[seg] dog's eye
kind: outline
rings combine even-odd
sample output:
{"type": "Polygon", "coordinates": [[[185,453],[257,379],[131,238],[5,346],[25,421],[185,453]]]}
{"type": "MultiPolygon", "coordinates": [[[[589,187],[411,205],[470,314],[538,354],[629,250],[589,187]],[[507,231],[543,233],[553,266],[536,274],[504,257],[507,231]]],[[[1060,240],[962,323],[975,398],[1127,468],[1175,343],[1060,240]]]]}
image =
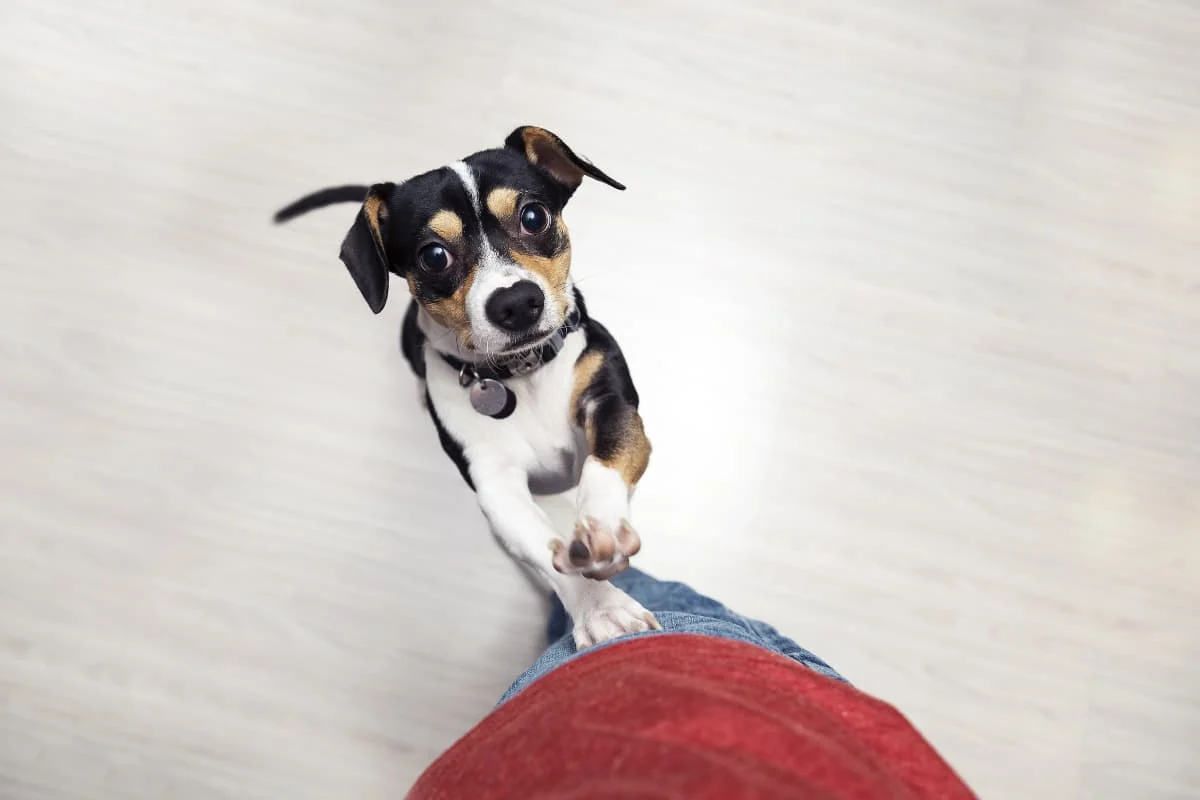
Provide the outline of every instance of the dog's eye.
{"type": "Polygon", "coordinates": [[[520,224],[523,232],[529,234],[539,234],[544,232],[548,229],[550,221],[550,211],[541,203],[533,202],[524,206],[520,213],[520,224]]]}
{"type": "Polygon", "coordinates": [[[431,272],[441,272],[447,269],[453,262],[453,258],[445,247],[437,243],[431,243],[422,247],[418,254],[418,259],[422,267],[431,272]]]}

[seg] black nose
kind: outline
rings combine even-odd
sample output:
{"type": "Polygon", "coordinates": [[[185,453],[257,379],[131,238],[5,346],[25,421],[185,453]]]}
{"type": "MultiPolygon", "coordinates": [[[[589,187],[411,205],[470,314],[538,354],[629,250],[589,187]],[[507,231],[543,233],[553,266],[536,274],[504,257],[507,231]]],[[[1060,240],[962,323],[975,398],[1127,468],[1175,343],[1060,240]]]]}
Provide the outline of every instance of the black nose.
{"type": "Polygon", "coordinates": [[[490,296],[485,305],[485,314],[490,321],[503,329],[513,332],[525,331],[535,325],[540,318],[544,307],[544,294],[536,283],[526,280],[521,280],[509,287],[497,290],[490,296]]]}

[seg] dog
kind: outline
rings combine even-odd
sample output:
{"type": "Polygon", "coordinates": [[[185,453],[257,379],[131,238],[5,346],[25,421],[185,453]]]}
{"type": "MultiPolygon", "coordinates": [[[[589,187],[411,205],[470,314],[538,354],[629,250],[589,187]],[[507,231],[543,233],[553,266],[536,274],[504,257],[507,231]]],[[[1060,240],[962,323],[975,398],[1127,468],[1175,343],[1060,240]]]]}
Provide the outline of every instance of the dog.
{"type": "Polygon", "coordinates": [[[630,498],[648,465],[651,449],[638,408],[640,401],[621,351],[608,329],[592,318],[570,276],[571,246],[562,211],[585,177],[624,191],[624,186],[578,155],[553,132],[525,125],[514,130],[500,148],[485,150],[399,183],[333,187],[299,199],[276,214],[277,223],[334,203],[357,202],[362,205],[341,246],[340,257],[373,313],[381,313],[388,299],[390,274],[405,281],[412,298],[402,324],[401,349],[417,377],[442,447],[473,491],[490,528],[505,548],[553,589],[572,618],[575,647],[582,649],[621,635],[661,628],[652,613],[607,580],[624,569],[641,544],[630,522],[630,498]],[[577,486],[577,521],[569,545],[558,535],[533,495],[557,493],[577,486]]]}

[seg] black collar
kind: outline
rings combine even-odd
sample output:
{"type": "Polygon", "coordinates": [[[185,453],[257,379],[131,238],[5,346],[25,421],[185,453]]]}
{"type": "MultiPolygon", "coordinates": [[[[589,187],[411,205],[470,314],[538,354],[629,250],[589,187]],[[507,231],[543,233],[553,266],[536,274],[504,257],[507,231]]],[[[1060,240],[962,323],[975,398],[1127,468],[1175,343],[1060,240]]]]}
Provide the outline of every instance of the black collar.
{"type": "Polygon", "coordinates": [[[445,362],[459,372],[461,384],[465,387],[480,379],[503,380],[528,375],[556,358],[564,345],[567,336],[581,327],[582,317],[578,304],[570,313],[561,327],[545,342],[536,348],[505,356],[498,363],[492,362],[478,364],[464,361],[454,356],[438,352],[445,362]]]}

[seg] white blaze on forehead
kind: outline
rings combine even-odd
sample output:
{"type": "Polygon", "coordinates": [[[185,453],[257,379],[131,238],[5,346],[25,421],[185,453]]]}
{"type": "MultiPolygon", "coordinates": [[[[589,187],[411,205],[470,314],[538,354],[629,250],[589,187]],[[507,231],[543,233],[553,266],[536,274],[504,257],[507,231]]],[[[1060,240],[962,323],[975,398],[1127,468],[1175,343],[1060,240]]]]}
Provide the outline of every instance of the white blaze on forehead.
{"type": "MultiPolygon", "coordinates": [[[[550,298],[550,290],[541,276],[524,269],[510,259],[501,257],[485,234],[480,239],[480,258],[475,271],[475,277],[466,299],[466,308],[471,325],[473,342],[478,350],[501,349],[509,335],[493,326],[486,318],[485,306],[487,301],[495,291],[512,285],[521,280],[531,280],[540,287],[545,297],[550,298]]],[[[478,184],[471,167],[461,160],[447,165],[459,179],[468,195],[477,219],[482,222],[480,198],[478,184]]],[[[556,304],[546,302],[546,322],[552,327],[557,327],[562,323],[556,304]]]]}
{"type": "Polygon", "coordinates": [[[470,167],[464,161],[458,161],[450,164],[449,167],[458,176],[464,187],[471,201],[472,207],[478,216],[481,210],[478,186],[470,167]]]}

